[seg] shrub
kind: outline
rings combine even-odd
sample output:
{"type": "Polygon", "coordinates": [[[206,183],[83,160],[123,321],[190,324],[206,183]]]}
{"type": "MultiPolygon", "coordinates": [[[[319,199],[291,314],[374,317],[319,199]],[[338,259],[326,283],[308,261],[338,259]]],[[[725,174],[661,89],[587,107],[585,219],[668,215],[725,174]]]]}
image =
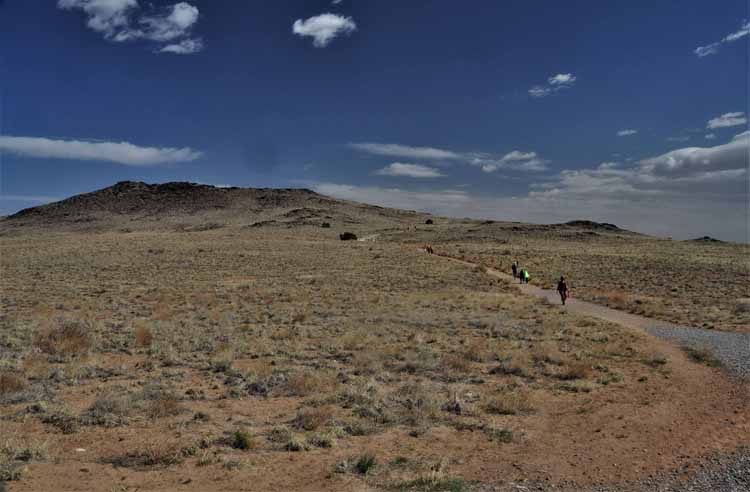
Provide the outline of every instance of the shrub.
{"type": "Polygon", "coordinates": [[[516,415],[529,412],[534,410],[527,392],[513,391],[485,398],[484,407],[487,412],[500,415],[516,415]]]}
{"type": "Polygon", "coordinates": [[[323,222],[321,225],[322,228],[329,228],[331,227],[330,223],[326,222],[323,222]]]}
{"type": "Polygon", "coordinates": [[[298,411],[297,415],[294,420],[293,425],[298,428],[309,431],[317,430],[330,422],[333,416],[333,407],[329,406],[322,406],[324,407],[310,408],[304,408],[298,411]]]}
{"type": "Polygon", "coordinates": [[[233,448],[243,450],[247,450],[251,449],[255,447],[255,442],[253,436],[249,432],[242,430],[238,430],[233,433],[232,440],[231,444],[233,448]]]}
{"type": "Polygon", "coordinates": [[[685,347],[684,349],[691,361],[698,363],[704,364],[710,367],[722,367],[722,362],[717,358],[716,358],[710,349],[706,347],[685,347]]]}
{"type": "Polygon", "coordinates": [[[61,357],[75,357],[87,354],[93,346],[92,326],[87,322],[78,320],[64,319],[59,319],[55,326],[45,329],[37,333],[32,344],[42,352],[49,355],[61,357]]]}
{"type": "Polygon", "coordinates": [[[375,456],[371,454],[367,453],[360,456],[354,464],[354,470],[358,473],[365,475],[367,474],[376,466],[377,462],[375,456]]]}
{"type": "Polygon", "coordinates": [[[353,233],[349,232],[345,232],[339,235],[341,240],[343,241],[352,240],[357,240],[357,235],[353,233]]]}

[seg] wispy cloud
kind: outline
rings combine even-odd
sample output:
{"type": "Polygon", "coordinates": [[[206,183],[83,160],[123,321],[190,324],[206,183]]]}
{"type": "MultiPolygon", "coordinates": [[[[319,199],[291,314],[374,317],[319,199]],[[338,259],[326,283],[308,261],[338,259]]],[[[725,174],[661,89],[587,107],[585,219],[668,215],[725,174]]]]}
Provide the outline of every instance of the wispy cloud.
{"type": "Polygon", "coordinates": [[[357,26],[352,18],[329,13],[326,13],[303,20],[299,19],[294,22],[292,29],[293,33],[303,37],[313,37],[313,46],[320,48],[328,46],[336,37],[346,34],[350,34],[356,30],[357,26]]]}
{"type": "Polygon", "coordinates": [[[545,170],[547,161],[540,158],[536,152],[524,152],[516,150],[508,153],[501,157],[486,153],[472,152],[457,152],[449,150],[431,147],[418,147],[395,144],[366,142],[368,143],[350,143],[350,147],[360,151],[376,155],[443,162],[447,161],[454,162],[460,162],[479,167],[485,172],[492,172],[502,169],[530,172],[535,172],[545,170]]]}
{"type": "Polygon", "coordinates": [[[750,21],[744,20],[739,30],[729,34],[719,41],[711,43],[707,45],[697,47],[693,52],[700,58],[718,53],[719,50],[722,44],[731,43],[736,41],[750,34],[750,21]]]}
{"type": "Polygon", "coordinates": [[[513,151],[498,159],[475,157],[471,163],[480,166],[483,171],[488,173],[503,169],[520,171],[533,172],[543,171],[547,169],[547,161],[542,159],[534,152],[529,152],[513,151]]]}
{"type": "Polygon", "coordinates": [[[706,139],[712,140],[716,138],[716,135],[712,133],[708,133],[710,134],[707,134],[703,137],[706,139]]]}
{"type": "Polygon", "coordinates": [[[461,159],[461,154],[450,151],[432,147],[427,147],[409,146],[397,144],[365,142],[361,143],[350,143],[349,147],[372,154],[395,157],[418,159],[444,160],[461,159]]]}
{"type": "Polygon", "coordinates": [[[106,161],[131,166],[147,166],[194,161],[202,156],[201,152],[188,148],[152,147],[142,147],[126,142],[96,142],[76,140],[57,140],[39,137],[24,137],[0,136],[0,151],[24,157],[35,158],[98,161],[106,161]]]}
{"type": "Polygon", "coordinates": [[[438,170],[434,168],[418,164],[403,163],[395,162],[379,170],[374,174],[390,176],[402,176],[416,178],[436,178],[446,176],[438,170]]]}
{"type": "Polygon", "coordinates": [[[707,122],[707,129],[714,129],[742,125],[747,123],[747,119],[744,114],[744,112],[729,112],[731,113],[726,113],[718,117],[711,119],[707,122]]]}
{"type": "Polygon", "coordinates": [[[188,54],[200,51],[203,47],[202,39],[190,37],[194,26],[200,17],[198,8],[185,2],[176,3],[163,9],[151,8],[151,12],[143,13],[137,0],[58,0],[57,7],[64,10],[81,10],[87,15],[87,27],[102,34],[105,39],[115,42],[146,40],[159,43],[168,43],[155,51],[169,53],[188,54]]]}
{"type": "Polygon", "coordinates": [[[553,94],[563,89],[571,88],[575,84],[577,77],[571,73],[561,73],[548,77],[547,85],[535,85],[528,90],[529,95],[534,98],[542,98],[553,94]]]}
{"type": "Polygon", "coordinates": [[[626,136],[630,136],[638,133],[638,130],[634,129],[622,129],[624,130],[620,130],[617,132],[617,136],[621,137],[626,136]]]}

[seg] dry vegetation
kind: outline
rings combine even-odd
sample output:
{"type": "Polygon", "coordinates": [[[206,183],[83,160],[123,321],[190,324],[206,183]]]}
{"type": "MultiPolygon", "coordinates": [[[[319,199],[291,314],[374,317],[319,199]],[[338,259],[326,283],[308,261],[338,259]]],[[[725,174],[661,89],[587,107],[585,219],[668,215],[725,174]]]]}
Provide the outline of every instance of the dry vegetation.
{"type": "Polygon", "coordinates": [[[554,288],[560,275],[565,275],[574,296],[614,308],[687,326],[750,333],[750,246],[732,243],[664,240],[646,236],[546,226],[513,225],[505,223],[480,224],[474,223],[461,225],[450,223],[420,229],[416,241],[431,241],[438,251],[485,264],[509,273],[511,264],[515,260],[531,272],[531,282],[545,288],[554,288]]]}
{"type": "MultiPolygon", "coordinates": [[[[12,491],[69,490],[249,490],[350,490],[364,483],[374,488],[393,490],[470,490],[481,483],[500,484],[509,481],[618,480],[677,465],[682,458],[732,446],[749,434],[745,402],[717,370],[689,362],[683,353],[617,326],[564,313],[557,307],[517,295],[512,287],[481,272],[393,243],[338,242],[316,232],[223,229],[197,233],[64,234],[2,239],[2,316],[0,326],[0,475],[12,491]]],[[[537,247],[508,246],[512,256],[531,266],[537,247]]],[[[465,252],[503,261],[495,251],[468,244],[465,252]]],[[[583,296],[584,285],[575,279],[576,292],[583,296]]]]}

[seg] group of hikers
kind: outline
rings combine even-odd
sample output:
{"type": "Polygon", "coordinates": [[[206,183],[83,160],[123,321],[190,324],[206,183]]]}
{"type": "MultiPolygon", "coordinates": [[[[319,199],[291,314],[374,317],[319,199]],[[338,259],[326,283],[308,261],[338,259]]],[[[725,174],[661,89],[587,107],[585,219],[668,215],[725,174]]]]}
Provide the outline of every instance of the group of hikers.
{"type": "MultiPolygon", "coordinates": [[[[530,274],[526,269],[519,266],[517,261],[513,261],[511,268],[513,277],[518,278],[521,284],[529,284],[530,274]]],[[[566,301],[569,296],[569,290],[566,282],[564,276],[561,276],[557,285],[557,291],[559,294],[561,299],[562,305],[565,305],[566,301]]]]}

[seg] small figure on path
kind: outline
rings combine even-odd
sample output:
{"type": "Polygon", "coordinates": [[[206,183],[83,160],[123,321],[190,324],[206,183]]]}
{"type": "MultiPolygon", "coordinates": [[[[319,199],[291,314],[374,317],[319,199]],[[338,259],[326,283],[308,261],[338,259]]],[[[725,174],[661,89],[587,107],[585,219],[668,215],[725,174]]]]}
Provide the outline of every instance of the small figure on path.
{"type": "Polygon", "coordinates": [[[523,272],[523,282],[527,284],[528,284],[530,279],[530,275],[528,271],[524,269],[523,272]]]}
{"type": "Polygon", "coordinates": [[[566,300],[568,296],[568,288],[565,280],[563,276],[561,276],[557,286],[557,290],[560,295],[561,299],[562,305],[565,305],[566,300]]]}
{"type": "Polygon", "coordinates": [[[516,278],[517,276],[517,271],[518,269],[517,262],[514,261],[512,265],[512,272],[513,278],[516,278]]]}

